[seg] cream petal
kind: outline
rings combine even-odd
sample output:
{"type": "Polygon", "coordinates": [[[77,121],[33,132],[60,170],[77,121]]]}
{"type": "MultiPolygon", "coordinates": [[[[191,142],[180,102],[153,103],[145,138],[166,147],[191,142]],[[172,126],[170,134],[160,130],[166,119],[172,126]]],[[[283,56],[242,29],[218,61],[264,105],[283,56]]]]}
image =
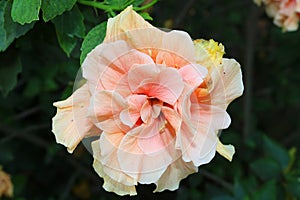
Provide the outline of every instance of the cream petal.
{"type": "Polygon", "coordinates": [[[244,88],[242,80],[242,75],[239,63],[237,62],[233,59],[223,59],[222,63],[223,64],[219,66],[214,68],[211,72],[211,85],[208,86],[210,91],[211,104],[226,109],[230,102],[231,102],[236,98],[242,95],[244,88]]]}
{"type": "Polygon", "coordinates": [[[230,161],[232,161],[232,158],[235,152],[235,149],[233,145],[223,145],[218,138],[217,151],[218,153],[230,161]]]}
{"type": "Polygon", "coordinates": [[[136,191],[135,186],[128,186],[116,181],[115,181],[108,176],[108,175],[104,173],[102,164],[97,160],[95,158],[93,165],[94,168],[98,175],[104,179],[104,182],[103,187],[106,191],[111,192],[113,192],[121,196],[127,195],[134,196],[132,195],[137,195],[136,191]]]}
{"type": "Polygon", "coordinates": [[[107,91],[103,90],[105,91],[100,91],[96,93],[92,96],[90,105],[88,111],[88,115],[90,118],[95,124],[98,127],[102,130],[109,133],[124,132],[128,131],[129,127],[122,123],[120,117],[120,112],[127,107],[125,99],[119,94],[117,92],[111,91],[107,91]]]}
{"type": "Polygon", "coordinates": [[[57,114],[53,117],[52,122],[52,131],[56,138],[57,143],[62,144],[67,147],[71,154],[76,147],[84,137],[99,135],[102,131],[96,128],[91,121],[87,118],[87,112],[89,104],[90,95],[87,84],[86,84],[74,92],[72,96],[67,99],[63,101],[56,102],[53,104],[57,109],[57,114]]]}
{"type": "Polygon", "coordinates": [[[178,189],[180,181],[185,178],[189,175],[198,171],[198,168],[194,166],[192,162],[185,162],[180,158],[179,158],[171,164],[157,182],[155,183],[157,186],[154,192],[160,192],[166,190],[174,191],[174,190],[178,189]]]}
{"type": "Polygon", "coordinates": [[[127,39],[125,33],[132,30],[148,28],[153,28],[153,26],[149,23],[144,20],[140,15],[133,10],[132,6],[128,6],[127,8],[118,15],[116,17],[108,19],[106,35],[104,42],[109,42],[118,40],[123,39],[127,39]]]}

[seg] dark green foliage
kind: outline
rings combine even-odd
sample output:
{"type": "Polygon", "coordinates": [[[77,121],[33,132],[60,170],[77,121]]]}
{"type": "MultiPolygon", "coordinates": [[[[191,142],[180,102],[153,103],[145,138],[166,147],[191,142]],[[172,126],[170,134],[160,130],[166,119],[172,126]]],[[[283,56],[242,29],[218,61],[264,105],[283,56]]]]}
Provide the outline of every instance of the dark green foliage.
{"type": "Polygon", "coordinates": [[[300,32],[284,33],[274,25],[259,7],[255,7],[251,1],[225,0],[178,1],[164,0],[147,10],[140,9],[145,5],[144,0],[110,0],[100,1],[78,0],[0,0],[0,148],[0,165],[11,175],[14,186],[14,200],[95,199],[137,199],[236,200],[285,199],[289,200],[300,199],[300,161],[299,156],[300,142],[300,92],[299,88],[300,82],[300,32]],[[245,136],[245,95],[232,103],[228,110],[233,122],[227,130],[222,131],[221,139],[225,144],[230,143],[236,147],[236,153],[231,163],[217,154],[210,164],[199,167],[199,173],[191,175],[182,181],[178,190],[152,194],[155,185],[138,185],[138,197],[122,197],[106,192],[102,188],[103,180],[97,176],[92,167],[92,157],[81,144],[72,155],[67,153],[66,149],[55,142],[54,136],[51,132],[51,120],[56,111],[52,104],[56,101],[67,98],[72,92],[75,78],[87,54],[104,39],[108,17],[117,14],[129,4],[133,4],[135,9],[146,19],[153,19],[152,23],[156,26],[187,30],[193,38],[213,39],[222,43],[226,51],[225,57],[234,58],[240,62],[245,82],[248,73],[247,56],[249,56],[249,35],[254,34],[252,58],[252,85],[251,134],[245,136]],[[82,2],[98,2],[105,8],[97,9],[82,2]],[[251,19],[253,12],[257,17],[251,19]]]}

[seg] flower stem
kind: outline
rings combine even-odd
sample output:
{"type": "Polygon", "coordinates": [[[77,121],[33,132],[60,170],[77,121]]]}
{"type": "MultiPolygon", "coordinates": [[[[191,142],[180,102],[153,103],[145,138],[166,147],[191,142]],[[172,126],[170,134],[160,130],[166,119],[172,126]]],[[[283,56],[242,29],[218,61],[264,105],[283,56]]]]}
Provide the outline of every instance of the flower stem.
{"type": "Polygon", "coordinates": [[[158,0],[154,0],[150,2],[150,3],[145,5],[141,7],[134,7],[134,10],[137,11],[141,11],[151,7],[152,6],[158,2],[158,0]]]}
{"type": "Polygon", "coordinates": [[[119,10],[119,8],[114,6],[109,5],[105,5],[103,2],[99,2],[86,0],[77,0],[78,3],[89,6],[100,9],[107,11],[115,10],[119,10]]]}

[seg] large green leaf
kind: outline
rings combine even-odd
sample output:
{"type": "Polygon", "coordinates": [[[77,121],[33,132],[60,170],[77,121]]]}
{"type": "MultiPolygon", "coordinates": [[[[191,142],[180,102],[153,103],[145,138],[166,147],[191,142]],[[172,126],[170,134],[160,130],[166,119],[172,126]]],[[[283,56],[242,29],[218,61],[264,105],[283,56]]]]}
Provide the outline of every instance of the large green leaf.
{"type": "Polygon", "coordinates": [[[23,24],[27,23],[31,23],[31,22],[39,19],[39,12],[41,5],[41,0],[14,0],[13,2],[11,14],[13,21],[17,22],[23,25],[23,24]]]}
{"type": "Polygon", "coordinates": [[[68,56],[70,56],[70,54],[75,47],[77,42],[77,38],[75,37],[82,38],[83,38],[85,34],[85,31],[84,18],[77,6],[75,6],[72,10],[64,13],[63,15],[59,16],[52,20],[53,24],[54,23],[57,35],[58,41],[61,47],[68,56]]]}
{"type": "Polygon", "coordinates": [[[81,50],[80,63],[82,63],[86,57],[88,53],[103,41],[106,34],[106,22],[104,22],[100,24],[91,29],[88,33],[84,39],[83,44],[82,42],[81,50]]]}
{"type": "Polygon", "coordinates": [[[6,50],[9,45],[17,38],[23,35],[29,31],[34,26],[34,22],[30,24],[22,25],[19,24],[13,21],[11,17],[11,12],[12,2],[10,1],[0,1],[0,52],[6,50]]]}
{"type": "Polygon", "coordinates": [[[5,52],[7,53],[1,53],[0,56],[0,61],[1,59],[0,66],[0,92],[1,90],[3,96],[7,96],[7,95],[15,86],[17,82],[17,75],[21,72],[22,68],[21,62],[20,61],[18,57],[16,57],[16,55],[9,52],[5,52]]]}
{"type": "Polygon", "coordinates": [[[54,23],[56,30],[57,30],[71,36],[76,36],[80,38],[83,38],[85,34],[85,31],[84,18],[77,6],[73,6],[75,7],[70,11],[64,13],[63,15],[59,16],[52,20],[53,24],[54,23]]]}
{"type": "Polygon", "coordinates": [[[42,3],[41,8],[43,12],[43,18],[46,22],[54,18],[58,15],[60,15],[64,12],[72,9],[76,2],[76,0],[42,0],[42,3]]]}

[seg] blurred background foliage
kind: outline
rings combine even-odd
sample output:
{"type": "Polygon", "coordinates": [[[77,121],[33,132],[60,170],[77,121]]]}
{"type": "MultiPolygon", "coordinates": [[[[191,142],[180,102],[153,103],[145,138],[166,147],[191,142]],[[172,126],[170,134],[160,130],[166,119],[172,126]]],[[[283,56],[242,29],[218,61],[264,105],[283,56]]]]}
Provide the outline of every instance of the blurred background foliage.
{"type": "Polygon", "coordinates": [[[102,189],[102,179],[98,177],[91,166],[92,157],[81,144],[71,156],[62,145],[56,144],[54,136],[51,132],[51,119],[57,110],[51,104],[70,95],[76,75],[85,56],[94,46],[102,41],[105,33],[105,22],[107,18],[113,16],[130,4],[134,4],[135,8],[147,19],[153,18],[152,24],[158,27],[188,31],[193,38],[213,39],[222,43],[226,49],[225,57],[234,58],[241,63],[244,77],[245,91],[243,96],[231,104],[228,111],[232,118],[232,124],[229,129],[223,131],[221,136],[224,143],[231,143],[237,148],[232,164],[218,155],[208,164],[199,168],[199,173],[191,175],[182,181],[178,190],[173,192],[168,191],[153,194],[154,185],[141,185],[137,186],[138,196],[130,199],[208,199],[214,200],[253,199],[284,199],[289,200],[300,199],[300,88],[300,31],[285,34],[279,28],[274,26],[271,19],[267,17],[263,9],[258,7],[250,0],[209,0],[189,0],[185,1],[161,0],[152,7],[151,1],[133,0],[104,0],[97,8],[87,5],[91,1],[83,0],[0,0],[0,92],[0,164],[5,172],[10,173],[14,188],[14,200],[93,199],[129,199],[106,192],[102,189]]]}

